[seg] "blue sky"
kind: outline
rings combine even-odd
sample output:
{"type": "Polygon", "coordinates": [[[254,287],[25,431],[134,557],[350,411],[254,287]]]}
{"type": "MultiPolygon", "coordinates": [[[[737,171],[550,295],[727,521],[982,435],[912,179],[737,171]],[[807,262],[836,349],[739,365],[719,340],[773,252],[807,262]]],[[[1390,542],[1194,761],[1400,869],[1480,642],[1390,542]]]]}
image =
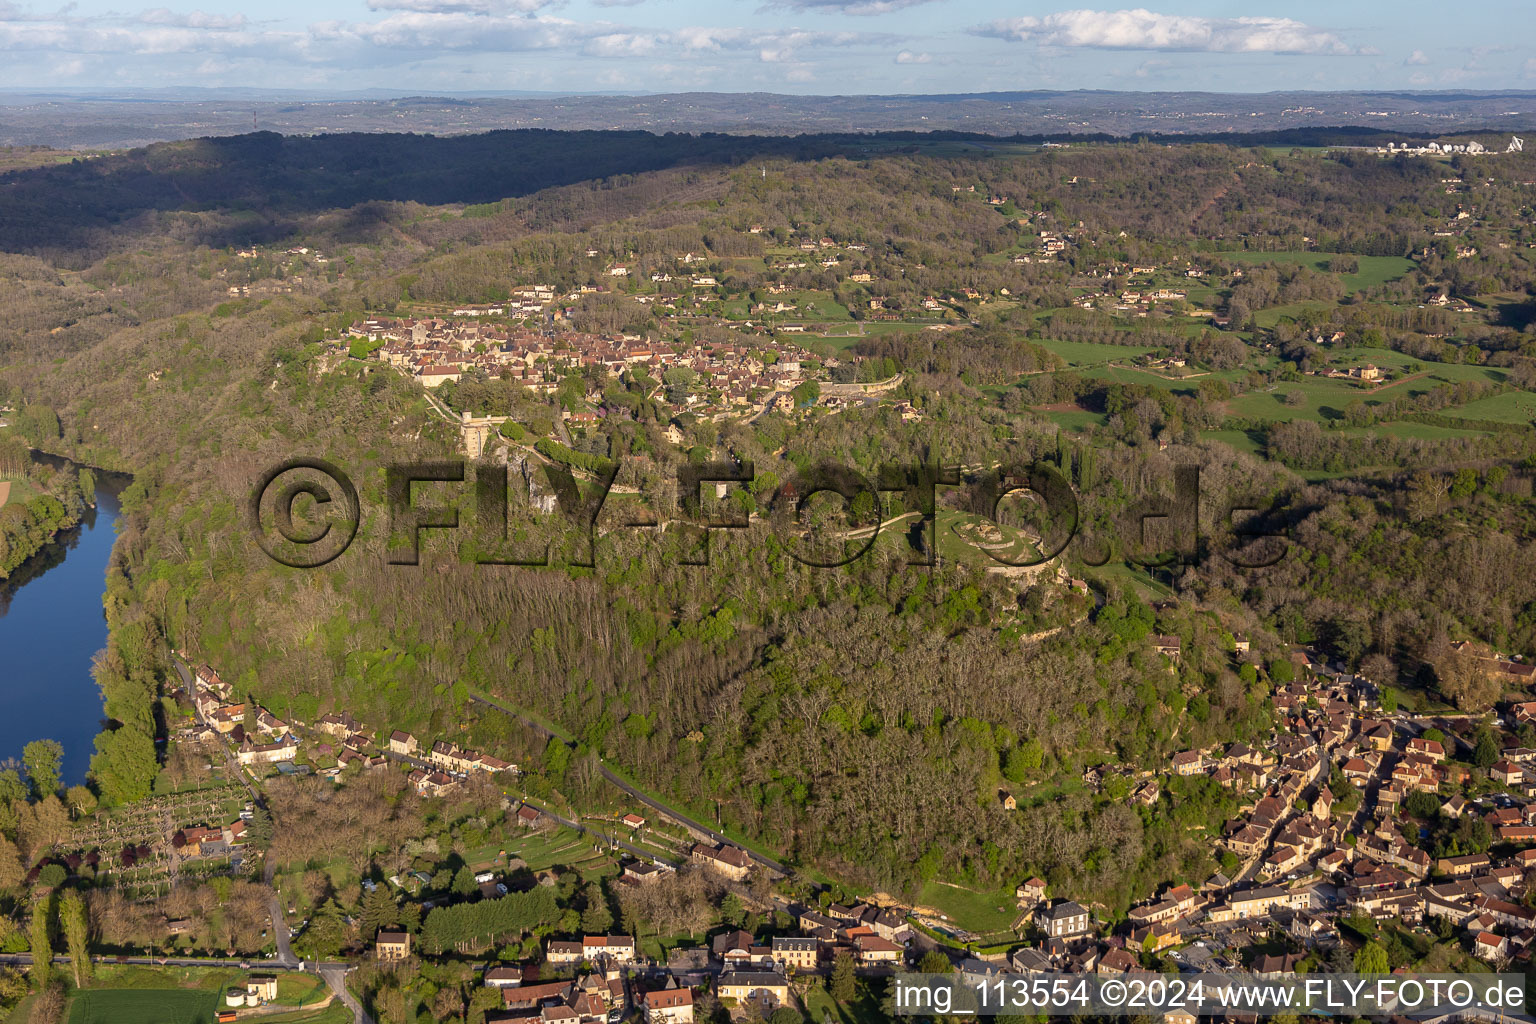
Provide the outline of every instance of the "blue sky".
{"type": "Polygon", "coordinates": [[[1536,6],[1529,0],[1475,0],[1452,4],[1422,0],[1243,0],[1155,0],[1150,7],[1086,6],[1028,0],[436,0],[166,0],[177,6],[130,7],[127,0],[0,0],[0,88],[242,86],[326,90],[384,88],[403,92],[548,91],[761,91],[812,94],[954,92],[1041,89],[1268,91],[1280,89],[1536,89],[1536,6]]]}

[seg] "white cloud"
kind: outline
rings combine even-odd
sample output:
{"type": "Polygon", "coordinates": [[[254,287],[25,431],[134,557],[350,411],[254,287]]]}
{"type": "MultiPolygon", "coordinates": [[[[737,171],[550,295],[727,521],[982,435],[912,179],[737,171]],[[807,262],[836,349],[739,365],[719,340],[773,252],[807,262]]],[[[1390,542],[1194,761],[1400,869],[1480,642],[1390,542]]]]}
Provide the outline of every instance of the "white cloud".
{"type": "Polygon", "coordinates": [[[448,50],[479,52],[517,52],[572,48],[615,31],[612,25],[582,24],[558,18],[525,16],[490,16],[468,12],[436,13],[401,11],[374,22],[321,22],[308,27],[312,39],[328,47],[351,44],[414,53],[448,50]]]}
{"type": "Polygon", "coordinates": [[[1014,41],[1029,41],[1052,46],[1109,49],[1233,53],[1273,53],[1337,55],[1358,53],[1335,34],[1288,18],[1264,17],[1215,18],[1163,14],[1141,9],[1113,11],[1071,10],[1039,17],[1027,16],[1002,19],[969,29],[975,35],[1014,41]]]}
{"type": "Polygon", "coordinates": [[[932,58],[931,54],[924,52],[915,53],[907,50],[903,50],[898,53],[895,58],[895,63],[900,64],[926,64],[931,63],[932,58]]]}
{"type": "Polygon", "coordinates": [[[1414,50],[1403,62],[1405,66],[1422,66],[1427,65],[1431,62],[1423,50],[1414,50]]]}
{"type": "Polygon", "coordinates": [[[244,14],[224,15],[209,14],[201,11],[175,12],[163,7],[146,10],[132,19],[140,24],[220,31],[240,30],[248,26],[249,21],[244,14]]]}
{"type": "Polygon", "coordinates": [[[811,12],[831,12],[861,16],[879,15],[930,2],[932,0],[772,0],[766,6],[770,8],[778,7],[811,12]]]}
{"type": "Polygon", "coordinates": [[[897,38],[887,34],[844,32],[819,32],[794,29],[763,31],[732,27],[692,26],[678,29],[668,34],[668,40],[690,51],[720,52],[735,50],[756,51],[759,60],[765,63],[789,63],[797,60],[797,54],[804,49],[837,48],[866,45],[871,46],[890,45],[897,38]]]}
{"type": "Polygon", "coordinates": [[[589,39],[582,51],[590,56],[609,57],[628,57],[649,55],[657,51],[659,40],[654,34],[631,32],[611,32],[589,39]]]}
{"type": "Polygon", "coordinates": [[[453,14],[502,15],[518,13],[526,14],[535,12],[551,4],[554,0],[367,0],[368,9],[375,11],[401,11],[428,14],[453,14]]]}

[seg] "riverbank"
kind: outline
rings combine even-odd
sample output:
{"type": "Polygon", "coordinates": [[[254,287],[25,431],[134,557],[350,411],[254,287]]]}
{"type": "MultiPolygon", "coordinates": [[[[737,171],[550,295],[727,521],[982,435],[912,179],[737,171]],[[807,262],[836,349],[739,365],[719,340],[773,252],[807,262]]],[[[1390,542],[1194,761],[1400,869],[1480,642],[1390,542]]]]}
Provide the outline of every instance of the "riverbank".
{"type": "MultiPolygon", "coordinates": [[[[85,474],[92,487],[90,501],[77,500],[70,517],[50,524],[28,512],[26,528],[12,533],[28,539],[31,551],[0,579],[0,649],[6,653],[5,685],[0,685],[0,758],[19,757],[26,744],[37,739],[56,739],[66,750],[61,774],[67,785],[84,781],[102,719],[102,695],[93,675],[93,659],[108,643],[103,603],[120,506],[117,497],[128,481],[112,475],[85,474]]],[[[15,491],[0,519],[5,523],[17,518],[15,491]]]]}

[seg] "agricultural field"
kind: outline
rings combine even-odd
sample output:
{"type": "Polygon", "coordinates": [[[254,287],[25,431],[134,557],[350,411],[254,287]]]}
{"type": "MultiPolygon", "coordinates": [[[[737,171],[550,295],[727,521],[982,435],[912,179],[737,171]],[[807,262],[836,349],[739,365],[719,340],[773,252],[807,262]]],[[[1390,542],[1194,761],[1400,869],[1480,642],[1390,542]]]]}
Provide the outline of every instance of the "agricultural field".
{"type": "Polygon", "coordinates": [[[1306,300],[1298,302],[1264,308],[1253,313],[1253,322],[1262,328],[1272,328],[1282,320],[1294,320],[1309,312],[1323,312],[1333,307],[1330,303],[1319,300],[1306,300]]]}
{"type": "Polygon", "coordinates": [[[1221,442],[1237,450],[1256,456],[1261,456],[1264,448],[1264,439],[1262,433],[1258,431],[1226,430],[1202,431],[1200,435],[1203,439],[1221,442]]]}
{"type": "Polygon", "coordinates": [[[1076,407],[1062,409],[1053,408],[1036,410],[1037,414],[1045,417],[1070,433],[1084,433],[1095,427],[1103,426],[1109,418],[1102,413],[1076,407]]]}
{"type": "Polygon", "coordinates": [[[75,993],[69,1003],[68,1024],[208,1024],[221,1001],[217,992],[176,989],[89,989],[75,993]]]}
{"type": "Polygon", "coordinates": [[[1247,419],[1271,422],[1286,422],[1302,419],[1324,422],[1342,418],[1347,405],[1356,400],[1366,400],[1368,392],[1351,384],[1316,378],[1307,378],[1300,381],[1278,383],[1273,389],[1251,392],[1232,399],[1223,404],[1228,415],[1247,419]],[[1286,397],[1294,393],[1300,394],[1303,400],[1300,405],[1289,405],[1286,397]]]}
{"type": "Polygon", "coordinates": [[[1221,252],[1221,258],[1237,262],[1256,264],[1270,263],[1304,265],[1320,272],[1328,272],[1328,263],[1337,256],[1358,260],[1359,269],[1357,273],[1340,275],[1347,292],[1354,293],[1362,288],[1373,287],[1404,276],[1416,265],[1412,260],[1401,257],[1342,254],[1300,251],[1262,252],[1221,252]]]}
{"type": "Polygon", "coordinates": [[[524,860],[530,870],[537,871],[560,865],[577,867],[594,858],[591,839],[562,826],[548,833],[530,833],[525,836],[514,835],[502,842],[467,852],[466,863],[478,871],[494,867],[497,853],[504,849],[509,857],[524,860]]]}
{"type": "Polygon", "coordinates": [[[1520,391],[1513,391],[1478,400],[1461,407],[1447,411],[1446,415],[1459,418],[1526,424],[1536,423],[1536,394],[1520,391]]]}
{"type": "Polygon", "coordinates": [[[1039,343],[1042,347],[1060,356],[1070,369],[1113,362],[1131,362],[1138,356],[1156,351],[1156,346],[1126,346],[1088,342],[1064,341],[1043,338],[1039,343]]]}
{"type": "Polygon", "coordinates": [[[0,478],[0,507],[4,506],[8,500],[20,504],[24,503],[38,496],[39,492],[28,480],[21,478],[0,478]]]}

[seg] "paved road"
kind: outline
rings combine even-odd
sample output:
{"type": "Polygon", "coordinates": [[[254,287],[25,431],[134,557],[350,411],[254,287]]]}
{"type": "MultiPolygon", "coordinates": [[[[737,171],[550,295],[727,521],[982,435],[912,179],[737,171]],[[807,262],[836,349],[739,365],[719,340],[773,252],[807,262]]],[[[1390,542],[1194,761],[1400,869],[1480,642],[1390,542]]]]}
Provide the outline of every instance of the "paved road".
{"type": "MultiPolygon", "coordinates": [[[[604,765],[599,766],[605,779],[633,798],[646,805],[717,841],[733,845],[740,845],[728,837],[685,815],[673,808],[643,793],[614,773],[604,765]]],[[[571,747],[575,745],[517,711],[488,698],[472,695],[472,701],[513,717],[546,738],[557,739],[571,747]]],[[[744,850],[751,859],[782,874],[790,874],[790,870],[777,861],[750,850],[744,850]]],[[[550,814],[564,823],[582,828],[550,814]]]]}
{"type": "MultiPolygon", "coordinates": [[[[227,743],[221,740],[220,745],[225,757],[226,762],[234,778],[238,779],[247,791],[254,804],[265,807],[264,800],[252,783],[227,743]]],[[[173,664],[181,678],[183,685],[189,695],[194,694],[193,678],[189,667],[179,658],[173,655],[173,664]]],[[[194,708],[199,721],[202,725],[211,727],[210,723],[205,719],[194,701],[194,708]]]]}
{"type": "Polygon", "coordinates": [[[346,988],[345,980],[348,970],[332,965],[322,965],[319,972],[335,995],[353,1014],[354,1024],[375,1024],[359,1002],[346,988]]]}
{"type": "MultiPolygon", "coordinates": [[[[255,971],[301,971],[312,970],[322,973],[326,971],[349,971],[354,965],[347,962],[326,962],[318,964],[295,959],[288,963],[262,957],[230,958],[208,957],[174,957],[120,956],[93,954],[90,958],[93,963],[156,966],[199,967],[222,966],[240,967],[255,971]]],[[[0,954],[0,965],[27,966],[33,961],[30,953],[0,954]]],[[[51,958],[55,964],[69,964],[69,956],[60,954],[51,958]]]]}

